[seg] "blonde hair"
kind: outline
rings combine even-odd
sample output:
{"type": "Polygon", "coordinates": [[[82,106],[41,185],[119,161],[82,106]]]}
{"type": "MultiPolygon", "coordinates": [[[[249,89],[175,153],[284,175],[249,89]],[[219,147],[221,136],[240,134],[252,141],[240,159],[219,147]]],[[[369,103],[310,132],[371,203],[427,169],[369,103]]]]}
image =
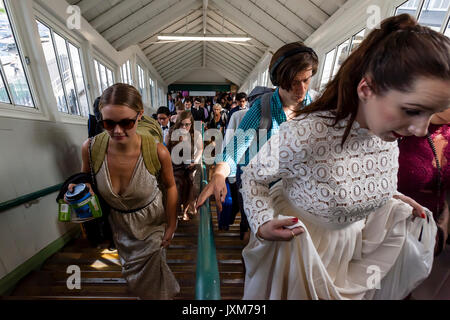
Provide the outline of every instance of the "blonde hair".
{"type": "Polygon", "coordinates": [[[222,111],[223,108],[221,104],[217,103],[215,105],[214,103],[213,110],[216,108],[219,108],[219,111],[222,111]]]}
{"type": "Polygon", "coordinates": [[[123,83],[117,83],[105,89],[100,98],[99,105],[99,110],[101,111],[103,107],[109,104],[114,105],[123,105],[129,107],[135,111],[139,112],[144,110],[141,95],[137,89],[133,86],[123,83]]]}

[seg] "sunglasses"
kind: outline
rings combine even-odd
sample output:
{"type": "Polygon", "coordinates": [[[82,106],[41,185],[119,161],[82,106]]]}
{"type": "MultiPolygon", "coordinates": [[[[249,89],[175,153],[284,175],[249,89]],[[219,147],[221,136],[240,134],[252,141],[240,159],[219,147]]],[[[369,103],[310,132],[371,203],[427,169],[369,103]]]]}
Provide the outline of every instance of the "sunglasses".
{"type": "Polygon", "coordinates": [[[133,128],[139,115],[139,112],[136,117],[133,119],[123,119],[117,122],[112,120],[103,120],[99,121],[99,122],[104,129],[108,130],[112,130],[118,125],[123,129],[125,130],[129,130],[133,128]]]}
{"type": "Polygon", "coordinates": [[[191,123],[181,123],[181,125],[179,126],[184,127],[190,127],[191,125],[191,123]]]}

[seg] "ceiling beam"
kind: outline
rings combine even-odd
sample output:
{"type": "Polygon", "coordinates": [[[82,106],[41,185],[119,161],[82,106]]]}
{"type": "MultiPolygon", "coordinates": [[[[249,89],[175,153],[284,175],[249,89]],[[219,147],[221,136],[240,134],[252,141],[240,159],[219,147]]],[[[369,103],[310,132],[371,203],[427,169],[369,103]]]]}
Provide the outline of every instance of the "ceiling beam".
{"type": "MultiPolygon", "coordinates": [[[[187,66],[188,62],[192,62],[192,60],[196,60],[195,61],[199,60],[201,64],[201,50],[198,50],[188,56],[183,57],[183,60],[178,61],[176,64],[174,64],[167,69],[162,71],[158,70],[158,71],[162,76],[166,77],[171,74],[175,70],[182,69],[187,66]]],[[[201,66],[199,63],[199,67],[201,66]]]]}
{"type": "Polygon", "coordinates": [[[189,73],[195,70],[201,69],[202,68],[195,67],[193,68],[187,68],[179,72],[170,78],[167,79],[166,82],[169,85],[174,82],[183,77],[189,73]]]}
{"type": "Polygon", "coordinates": [[[195,44],[194,42],[194,45],[192,45],[181,52],[173,56],[169,59],[163,62],[157,63],[159,64],[154,64],[152,63],[155,68],[159,70],[162,70],[168,66],[169,66],[175,63],[180,60],[180,58],[188,55],[194,51],[198,51],[200,48],[203,49],[201,45],[202,44],[195,44]]]}
{"type": "MultiPolygon", "coordinates": [[[[155,45],[150,48],[146,49],[144,52],[150,60],[156,59],[156,57],[160,57],[182,48],[187,45],[187,41],[180,41],[178,42],[161,44],[155,45]]],[[[195,32],[200,31],[201,29],[201,25],[199,25],[191,31],[195,32]]]]}
{"type": "Polygon", "coordinates": [[[184,32],[186,29],[186,18],[189,22],[187,27],[189,31],[200,22],[198,21],[202,21],[202,13],[199,11],[194,11],[190,14],[186,16],[188,17],[183,17],[166,28],[162,28],[155,30],[153,34],[151,34],[149,38],[140,43],[140,45],[143,51],[148,47],[158,40],[157,37],[159,33],[173,33],[184,32]]]}
{"type": "MultiPolygon", "coordinates": [[[[206,34],[207,24],[207,14],[208,0],[203,0],[203,34],[206,34]]],[[[206,42],[203,42],[203,52],[202,63],[202,67],[205,67],[206,61],[206,42]]]]}
{"type": "Polygon", "coordinates": [[[192,60],[193,58],[197,58],[200,57],[201,59],[201,47],[197,48],[189,54],[188,55],[184,55],[181,59],[174,63],[163,68],[157,69],[158,71],[161,75],[170,73],[173,70],[178,68],[178,67],[183,65],[185,61],[192,60]]]}
{"type": "Polygon", "coordinates": [[[208,0],[203,0],[203,6],[202,10],[203,14],[203,34],[206,34],[207,16],[207,10],[208,4],[208,0]]]}
{"type": "Polygon", "coordinates": [[[230,63],[230,64],[235,66],[238,70],[240,70],[244,72],[249,72],[253,69],[252,67],[248,67],[240,62],[240,61],[222,51],[223,50],[218,49],[211,44],[208,48],[208,49],[213,52],[214,55],[222,61],[230,63]]]}
{"type": "Polygon", "coordinates": [[[279,21],[273,18],[269,13],[262,9],[251,1],[246,1],[244,6],[242,4],[242,0],[227,0],[228,7],[239,8],[241,9],[241,14],[245,14],[247,17],[247,21],[251,20],[257,23],[265,29],[266,29],[266,33],[269,33],[280,39],[285,43],[289,43],[297,41],[302,40],[299,36],[293,32],[279,21]],[[246,9],[245,11],[242,9],[246,9]]]}
{"type": "Polygon", "coordinates": [[[202,63],[202,67],[205,67],[206,63],[206,41],[203,41],[203,56],[202,63]]]}
{"type": "MultiPolygon", "coordinates": [[[[128,0],[126,1],[122,1],[117,4],[113,7],[98,16],[89,22],[93,28],[97,29],[100,33],[105,30],[106,30],[108,26],[114,25],[115,19],[121,14],[141,1],[142,0],[128,0]]],[[[88,0],[86,1],[92,1],[88,0]]]]}
{"type": "Polygon", "coordinates": [[[136,28],[138,24],[141,24],[151,19],[160,12],[162,12],[167,9],[172,5],[175,0],[171,0],[167,1],[163,0],[154,0],[125,18],[116,22],[112,26],[105,30],[101,33],[104,38],[111,42],[121,37],[121,36],[130,34],[134,28],[136,28]]]}
{"type": "Polygon", "coordinates": [[[229,61],[233,62],[244,70],[247,71],[251,71],[254,67],[254,65],[251,65],[245,62],[237,56],[232,52],[229,51],[231,50],[224,49],[220,47],[215,43],[211,43],[210,45],[212,50],[214,50],[218,56],[222,57],[222,59],[226,59],[229,61]]]}
{"type": "Polygon", "coordinates": [[[201,66],[201,54],[200,54],[196,56],[195,56],[188,60],[184,60],[183,63],[176,68],[172,69],[171,71],[164,74],[162,78],[170,78],[178,73],[179,73],[188,68],[197,67],[195,68],[200,68],[201,66]]]}
{"type": "Polygon", "coordinates": [[[90,10],[102,2],[104,2],[101,0],[81,0],[77,5],[82,13],[86,12],[89,10],[90,10]]]}
{"type": "Polygon", "coordinates": [[[245,54],[244,48],[248,51],[250,51],[248,47],[247,48],[243,46],[235,45],[230,43],[226,43],[216,42],[215,44],[221,48],[221,50],[229,51],[232,52],[240,58],[241,60],[249,65],[254,66],[259,61],[260,57],[257,58],[259,59],[254,59],[245,54]]]}
{"type": "MultiPolygon", "coordinates": [[[[259,56],[263,53],[257,48],[251,47],[243,45],[239,45],[230,43],[230,44],[235,50],[239,51],[254,63],[255,63],[259,60],[259,56]],[[249,50],[249,48],[256,49],[253,51],[254,50],[249,50]]],[[[214,22],[211,18],[208,22],[208,26],[211,33],[218,33],[219,31],[218,26],[215,21],[214,22]]],[[[228,31],[227,29],[224,30],[228,31]]],[[[250,44],[252,43],[247,43],[250,44]]]]}
{"type": "MultiPolygon", "coordinates": [[[[195,59],[186,63],[184,66],[174,70],[173,72],[169,73],[164,76],[164,79],[171,79],[172,82],[176,80],[172,80],[173,78],[178,79],[180,79],[176,77],[180,74],[186,75],[185,71],[188,70],[189,72],[202,67],[200,66],[201,60],[199,56],[197,60],[195,60],[195,59]]],[[[167,81],[166,81],[166,83],[171,83],[167,81]]]]}
{"type": "MultiPolygon", "coordinates": [[[[226,61],[224,61],[218,58],[213,54],[210,53],[210,51],[209,49],[207,55],[207,61],[210,60],[214,62],[219,65],[221,65],[226,69],[230,71],[230,72],[234,74],[239,75],[243,73],[242,69],[241,69],[233,64],[230,63],[226,61]]],[[[208,61],[207,64],[208,66],[208,61]]]]}
{"type": "Polygon", "coordinates": [[[273,18],[283,24],[290,30],[296,34],[303,41],[309,37],[315,30],[315,29],[304,20],[283,4],[277,1],[269,1],[265,3],[265,8],[262,9],[269,14],[273,15],[273,18]]]}
{"type": "Polygon", "coordinates": [[[212,0],[212,4],[221,11],[228,16],[230,20],[239,25],[250,35],[255,38],[259,41],[275,50],[279,48],[285,44],[285,43],[276,36],[266,29],[259,24],[250,19],[248,16],[225,1],[221,0],[212,0]]]}
{"type": "Polygon", "coordinates": [[[321,25],[330,17],[327,13],[314,3],[309,0],[284,0],[284,6],[292,11],[301,18],[307,19],[309,16],[315,20],[321,25]]]}
{"type": "MultiPolygon", "coordinates": [[[[177,3],[169,8],[161,12],[136,28],[128,32],[113,42],[112,45],[119,50],[121,50],[131,45],[136,44],[142,41],[148,37],[149,30],[156,29],[163,25],[170,25],[172,21],[177,20],[181,16],[185,15],[188,11],[192,10],[197,9],[197,0],[184,0],[177,3]]],[[[149,4],[153,4],[155,1],[159,2],[161,1],[166,2],[166,0],[156,0],[149,4]]]]}
{"type": "Polygon", "coordinates": [[[184,46],[179,50],[173,50],[169,53],[168,51],[167,55],[161,55],[158,59],[150,60],[152,64],[156,68],[157,68],[163,64],[167,63],[175,57],[178,57],[188,50],[195,46],[195,45],[199,45],[195,42],[191,42],[191,43],[184,44],[184,46]]]}
{"type": "MultiPolygon", "coordinates": [[[[208,23],[216,28],[218,33],[222,33],[223,32],[218,30],[222,30],[222,17],[214,11],[210,10],[208,14],[209,14],[209,16],[208,23]]],[[[241,34],[248,33],[241,28],[225,18],[223,22],[224,32],[230,33],[241,34]]],[[[265,44],[258,39],[259,38],[254,37],[249,43],[250,44],[262,47],[266,47],[266,44],[265,44]]],[[[261,49],[257,47],[255,47],[255,51],[263,53],[266,49],[261,49]]]]}
{"type": "Polygon", "coordinates": [[[213,62],[208,62],[207,64],[207,68],[209,68],[218,73],[229,80],[236,84],[236,85],[241,86],[243,80],[240,79],[233,74],[228,71],[224,69],[219,65],[213,62]]]}

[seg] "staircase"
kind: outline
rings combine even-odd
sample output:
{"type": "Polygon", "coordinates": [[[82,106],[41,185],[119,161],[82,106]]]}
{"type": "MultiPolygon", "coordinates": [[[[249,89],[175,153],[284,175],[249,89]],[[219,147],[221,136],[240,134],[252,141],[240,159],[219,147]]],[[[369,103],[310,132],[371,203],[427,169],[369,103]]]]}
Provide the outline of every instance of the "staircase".
{"type": "MultiPolygon", "coordinates": [[[[0,298],[9,300],[24,299],[90,300],[134,300],[138,299],[129,290],[125,280],[121,276],[121,266],[117,251],[109,251],[106,243],[97,248],[90,247],[86,239],[80,238],[73,240],[60,251],[49,258],[39,270],[32,272],[19,282],[12,294],[0,298]],[[66,282],[70,275],[66,271],[70,265],[78,265],[81,270],[81,289],[68,290],[66,282]]],[[[241,299],[243,294],[244,272],[241,256],[243,245],[239,237],[239,215],[237,218],[235,224],[231,226],[229,231],[218,231],[214,204],[212,203],[211,208],[213,219],[216,249],[221,282],[221,299],[241,299]]],[[[193,300],[195,296],[195,278],[197,246],[198,220],[198,215],[189,221],[179,221],[178,227],[171,245],[167,251],[167,261],[177,280],[180,285],[180,292],[174,299],[193,300]]]]}

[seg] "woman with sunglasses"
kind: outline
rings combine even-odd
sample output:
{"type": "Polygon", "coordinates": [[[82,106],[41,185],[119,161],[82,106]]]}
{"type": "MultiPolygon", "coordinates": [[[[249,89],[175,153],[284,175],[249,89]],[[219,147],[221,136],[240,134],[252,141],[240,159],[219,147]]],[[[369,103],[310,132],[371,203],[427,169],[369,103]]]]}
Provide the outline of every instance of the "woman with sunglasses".
{"type": "Polygon", "coordinates": [[[195,213],[195,204],[194,202],[197,190],[194,187],[199,184],[195,182],[196,173],[200,172],[199,168],[203,150],[203,146],[201,133],[194,130],[194,120],[191,111],[184,111],[178,115],[176,124],[172,128],[171,126],[168,137],[170,139],[167,145],[172,157],[174,174],[179,196],[179,201],[177,207],[178,214],[185,221],[190,220],[195,213]]]}
{"type": "MultiPolygon", "coordinates": [[[[96,184],[99,194],[111,207],[109,218],[115,242],[122,265],[122,273],[132,292],[142,299],[172,299],[179,291],[179,286],[173,274],[166,263],[166,249],[173,237],[176,227],[175,209],[177,198],[177,192],[174,180],[170,155],[166,148],[159,142],[149,152],[159,160],[160,168],[156,176],[151,174],[145,166],[142,150],[143,137],[136,132],[139,121],[143,114],[143,105],[141,96],[135,88],[127,84],[117,83],[105,90],[100,98],[99,107],[102,118],[101,123],[109,136],[105,157],[100,169],[95,175],[96,184]],[[158,178],[160,178],[167,193],[166,203],[163,203],[163,196],[158,184],[158,178]]],[[[91,143],[89,139],[82,144],[82,172],[90,173],[90,162],[89,149],[95,142],[96,135],[91,143]]]]}

